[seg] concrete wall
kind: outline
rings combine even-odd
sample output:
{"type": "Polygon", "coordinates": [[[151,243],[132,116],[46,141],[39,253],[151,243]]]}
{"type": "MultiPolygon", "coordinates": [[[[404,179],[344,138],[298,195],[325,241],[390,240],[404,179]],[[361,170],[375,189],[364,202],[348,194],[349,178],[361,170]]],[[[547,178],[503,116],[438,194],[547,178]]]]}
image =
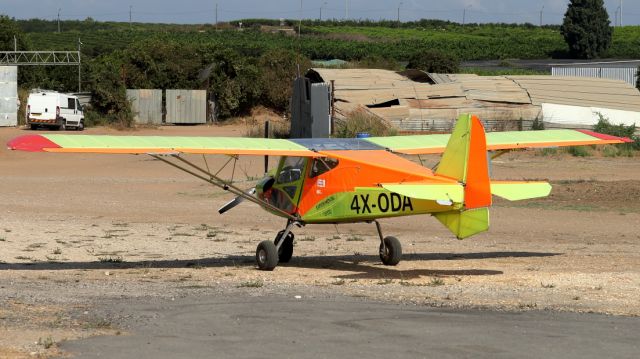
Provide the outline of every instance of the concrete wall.
{"type": "Polygon", "coordinates": [[[0,126],[17,126],[18,101],[17,82],[17,74],[18,68],[15,66],[0,66],[0,126]]]}

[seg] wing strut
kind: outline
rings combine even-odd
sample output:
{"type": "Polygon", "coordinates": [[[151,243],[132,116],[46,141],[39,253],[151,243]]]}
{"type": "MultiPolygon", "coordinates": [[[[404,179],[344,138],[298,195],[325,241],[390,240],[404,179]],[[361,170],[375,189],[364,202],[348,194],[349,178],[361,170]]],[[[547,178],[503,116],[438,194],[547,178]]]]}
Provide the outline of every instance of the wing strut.
{"type": "Polygon", "coordinates": [[[174,153],[161,155],[149,153],[150,156],[167,164],[211,184],[224,190],[228,191],[237,196],[245,199],[279,213],[291,220],[295,221],[299,220],[296,217],[266,202],[260,200],[221,178],[198,166],[174,153]],[[180,161],[200,172],[208,176],[208,178],[186,167],[163,158],[163,156],[167,157],[171,157],[180,161]]]}

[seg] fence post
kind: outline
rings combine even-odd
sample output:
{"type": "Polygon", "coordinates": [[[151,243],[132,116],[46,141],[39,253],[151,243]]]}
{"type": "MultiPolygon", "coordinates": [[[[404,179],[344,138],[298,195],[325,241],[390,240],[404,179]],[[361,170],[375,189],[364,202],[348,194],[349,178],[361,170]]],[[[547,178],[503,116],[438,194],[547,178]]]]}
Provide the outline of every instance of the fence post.
{"type": "MultiPolygon", "coordinates": [[[[266,121],[265,122],[264,137],[265,139],[269,138],[269,120],[268,120],[266,121]]],[[[264,157],[264,172],[267,173],[268,171],[269,161],[269,157],[270,156],[266,155],[264,157]]]]}

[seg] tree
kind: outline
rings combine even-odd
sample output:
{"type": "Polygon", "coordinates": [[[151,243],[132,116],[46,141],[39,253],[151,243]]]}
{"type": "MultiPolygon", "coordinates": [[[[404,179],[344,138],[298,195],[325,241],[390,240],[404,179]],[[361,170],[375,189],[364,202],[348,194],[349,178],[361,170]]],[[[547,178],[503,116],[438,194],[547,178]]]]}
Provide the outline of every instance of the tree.
{"type": "Polygon", "coordinates": [[[415,54],[411,57],[407,66],[405,67],[408,69],[417,69],[432,73],[454,73],[458,71],[459,65],[459,61],[453,56],[434,50],[426,50],[415,54]]]}
{"type": "Polygon", "coordinates": [[[561,28],[561,32],[565,40],[569,47],[570,54],[575,57],[589,59],[596,58],[604,53],[611,46],[613,28],[610,25],[610,21],[609,16],[604,6],[604,0],[570,0],[561,28]]]}
{"type": "Polygon", "coordinates": [[[17,25],[15,20],[10,18],[5,15],[0,15],[0,51],[13,51],[14,47],[14,35],[17,42],[17,46],[19,50],[28,50],[28,42],[27,42],[23,32],[17,25]]]}

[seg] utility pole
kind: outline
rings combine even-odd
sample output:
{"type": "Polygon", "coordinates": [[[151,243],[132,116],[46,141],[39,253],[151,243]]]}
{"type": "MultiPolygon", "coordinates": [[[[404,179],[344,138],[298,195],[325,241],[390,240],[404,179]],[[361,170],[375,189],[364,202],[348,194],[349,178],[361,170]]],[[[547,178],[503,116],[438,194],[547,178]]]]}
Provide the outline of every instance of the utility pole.
{"type": "Polygon", "coordinates": [[[400,9],[403,4],[403,2],[401,2],[398,4],[397,13],[397,21],[399,27],[400,24],[400,9]]]}
{"type": "Polygon", "coordinates": [[[325,1],[320,7],[320,15],[319,20],[322,21],[322,16],[323,6],[326,6],[328,3],[325,1]]]}
{"type": "Polygon", "coordinates": [[[543,23],[543,17],[544,5],[543,5],[541,10],[540,13],[540,27],[542,27],[543,23]]]}
{"type": "Polygon", "coordinates": [[[81,92],[81,47],[82,43],[79,37],[78,40],[78,92],[81,92]]]}
{"type": "Polygon", "coordinates": [[[349,16],[348,5],[348,0],[345,0],[345,20],[348,20],[349,16]]]}
{"type": "Polygon", "coordinates": [[[134,6],[130,5],[129,8],[130,8],[129,11],[129,18],[130,30],[132,27],[132,7],[134,6]]]}
{"type": "Polygon", "coordinates": [[[15,34],[14,36],[14,51],[18,52],[17,51],[17,38],[15,34]]]}
{"type": "Polygon", "coordinates": [[[60,16],[61,8],[59,8],[58,11],[57,18],[57,22],[58,32],[59,34],[61,30],[60,29],[60,16]]]}
{"type": "Polygon", "coordinates": [[[299,20],[298,37],[298,42],[300,41],[301,33],[301,28],[303,12],[303,0],[300,0],[300,11],[299,20]]]}
{"type": "Polygon", "coordinates": [[[215,8],[215,27],[217,30],[218,26],[218,3],[216,3],[215,8]]]}
{"type": "Polygon", "coordinates": [[[466,22],[466,13],[467,9],[471,8],[472,6],[473,5],[470,5],[466,6],[463,10],[463,18],[462,25],[464,26],[466,22]]]}
{"type": "Polygon", "coordinates": [[[623,6],[623,1],[621,0],[619,2],[619,8],[620,10],[619,15],[620,13],[619,18],[620,19],[619,21],[620,27],[622,27],[622,23],[623,15],[622,16],[623,11],[622,4],[623,6]]]}

